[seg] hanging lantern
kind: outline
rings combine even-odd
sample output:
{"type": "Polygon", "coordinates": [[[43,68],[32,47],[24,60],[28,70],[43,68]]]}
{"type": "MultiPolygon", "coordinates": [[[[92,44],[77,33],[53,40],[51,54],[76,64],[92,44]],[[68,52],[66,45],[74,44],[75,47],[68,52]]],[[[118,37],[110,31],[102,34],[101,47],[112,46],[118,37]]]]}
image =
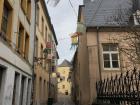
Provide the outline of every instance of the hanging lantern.
{"type": "Polygon", "coordinates": [[[75,32],[71,37],[71,50],[73,47],[77,47],[78,45],[78,37],[82,34],[79,32],[75,32]]]}
{"type": "Polygon", "coordinates": [[[71,36],[72,45],[77,45],[78,43],[78,35],[79,34],[75,33],[71,36]]]}

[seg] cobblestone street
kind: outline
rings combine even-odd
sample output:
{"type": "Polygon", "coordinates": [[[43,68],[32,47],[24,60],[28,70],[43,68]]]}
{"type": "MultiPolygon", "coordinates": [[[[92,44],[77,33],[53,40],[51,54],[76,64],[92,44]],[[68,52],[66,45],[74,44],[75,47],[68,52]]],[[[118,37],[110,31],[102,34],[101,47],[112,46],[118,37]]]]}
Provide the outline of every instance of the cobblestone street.
{"type": "Polygon", "coordinates": [[[74,103],[72,101],[70,96],[68,95],[58,94],[58,99],[57,103],[52,104],[55,105],[74,105],[74,103]]]}

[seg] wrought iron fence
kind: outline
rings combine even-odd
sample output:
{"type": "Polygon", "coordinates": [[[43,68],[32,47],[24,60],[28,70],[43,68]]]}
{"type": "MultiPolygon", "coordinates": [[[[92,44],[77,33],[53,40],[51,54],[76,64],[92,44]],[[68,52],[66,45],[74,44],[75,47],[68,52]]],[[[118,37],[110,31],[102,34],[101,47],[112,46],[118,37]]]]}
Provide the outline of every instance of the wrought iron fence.
{"type": "Polygon", "coordinates": [[[111,78],[108,78],[100,81],[96,83],[97,95],[97,103],[104,105],[103,104],[121,105],[140,105],[140,71],[135,69],[132,71],[127,71],[127,72],[123,74],[123,73],[120,75],[116,75],[115,77],[111,76],[111,78]]]}

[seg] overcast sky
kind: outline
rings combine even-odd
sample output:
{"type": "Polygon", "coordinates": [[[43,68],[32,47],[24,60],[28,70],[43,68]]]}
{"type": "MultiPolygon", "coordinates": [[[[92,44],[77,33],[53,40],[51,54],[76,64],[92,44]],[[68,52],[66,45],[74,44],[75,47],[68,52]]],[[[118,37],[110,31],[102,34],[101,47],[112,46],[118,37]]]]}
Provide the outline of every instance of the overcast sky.
{"type": "Polygon", "coordinates": [[[70,50],[71,44],[70,34],[75,32],[76,30],[77,17],[76,15],[78,11],[78,7],[81,3],[82,5],[82,0],[71,0],[72,3],[76,12],[76,13],[75,15],[74,11],[70,5],[69,0],[60,0],[59,4],[55,7],[51,6],[52,5],[47,5],[50,17],[51,17],[51,21],[54,27],[58,42],[57,50],[59,54],[60,58],[58,63],[60,64],[64,59],[66,59],[70,61],[71,61],[72,58],[74,53],[74,50],[70,50]]]}

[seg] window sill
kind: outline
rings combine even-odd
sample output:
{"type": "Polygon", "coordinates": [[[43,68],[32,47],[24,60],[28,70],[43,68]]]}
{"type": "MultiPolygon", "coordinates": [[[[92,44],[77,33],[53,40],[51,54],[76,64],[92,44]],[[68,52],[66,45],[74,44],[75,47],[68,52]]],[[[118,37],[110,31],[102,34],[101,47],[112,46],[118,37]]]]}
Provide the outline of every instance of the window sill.
{"type": "Polygon", "coordinates": [[[118,68],[104,68],[104,71],[120,71],[122,69],[118,68]]]}
{"type": "Polygon", "coordinates": [[[17,49],[12,47],[13,46],[15,46],[15,44],[10,41],[10,42],[0,37],[0,41],[2,41],[4,45],[5,45],[15,54],[19,57],[27,64],[31,67],[31,65],[28,60],[24,59],[24,57],[23,57],[21,52],[17,49]]]}
{"type": "Polygon", "coordinates": [[[16,49],[16,54],[25,62],[29,65],[31,66],[31,65],[27,57],[25,57],[23,52],[22,52],[18,49],[16,49]]]}
{"type": "Polygon", "coordinates": [[[2,42],[6,45],[11,48],[12,46],[12,41],[9,39],[8,39],[6,34],[2,35],[0,32],[0,38],[2,42]]]}

